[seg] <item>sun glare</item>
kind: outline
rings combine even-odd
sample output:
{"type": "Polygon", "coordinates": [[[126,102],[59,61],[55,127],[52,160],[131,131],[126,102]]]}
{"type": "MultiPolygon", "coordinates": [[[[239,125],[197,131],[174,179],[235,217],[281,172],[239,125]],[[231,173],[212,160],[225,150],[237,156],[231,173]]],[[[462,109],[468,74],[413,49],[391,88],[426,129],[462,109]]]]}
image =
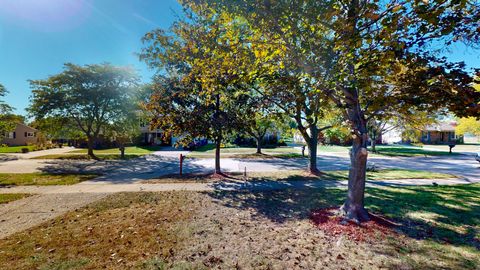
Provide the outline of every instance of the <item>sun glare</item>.
{"type": "Polygon", "coordinates": [[[0,0],[0,17],[3,17],[14,23],[23,25],[36,30],[48,32],[53,32],[65,30],[73,28],[81,24],[90,13],[87,3],[83,0],[0,0]]]}

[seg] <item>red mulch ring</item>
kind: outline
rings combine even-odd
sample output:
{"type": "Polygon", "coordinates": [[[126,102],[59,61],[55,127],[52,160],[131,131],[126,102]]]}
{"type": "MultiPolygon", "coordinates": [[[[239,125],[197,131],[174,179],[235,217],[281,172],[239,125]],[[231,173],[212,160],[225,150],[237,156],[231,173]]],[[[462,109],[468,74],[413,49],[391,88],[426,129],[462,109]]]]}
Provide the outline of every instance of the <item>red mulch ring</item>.
{"type": "Polygon", "coordinates": [[[316,227],[333,236],[337,236],[346,235],[349,239],[360,242],[365,242],[368,240],[376,239],[391,235],[395,235],[397,234],[395,230],[396,224],[379,215],[370,214],[370,221],[359,224],[352,222],[342,222],[343,218],[338,214],[339,207],[330,207],[312,211],[310,218],[316,227]]]}

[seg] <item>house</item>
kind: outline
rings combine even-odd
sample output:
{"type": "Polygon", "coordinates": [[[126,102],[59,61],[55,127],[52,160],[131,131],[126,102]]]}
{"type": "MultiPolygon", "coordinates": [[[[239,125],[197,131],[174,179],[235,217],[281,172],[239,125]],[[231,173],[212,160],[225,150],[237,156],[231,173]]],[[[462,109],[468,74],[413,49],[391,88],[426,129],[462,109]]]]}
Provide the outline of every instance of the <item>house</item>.
{"type": "Polygon", "coordinates": [[[21,123],[17,123],[14,131],[10,132],[8,132],[2,140],[2,144],[6,144],[10,146],[21,146],[30,144],[34,144],[38,142],[38,130],[21,123]]]}
{"type": "Polygon", "coordinates": [[[154,145],[171,146],[176,143],[176,138],[173,138],[169,135],[163,132],[159,129],[152,128],[149,124],[142,124],[140,128],[141,134],[141,141],[143,144],[150,145],[154,145]]]}
{"type": "Polygon", "coordinates": [[[454,143],[457,141],[457,137],[455,133],[456,122],[441,122],[437,124],[428,125],[422,130],[421,141],[422,143],[431,144],[443,144],[454,143]]]}

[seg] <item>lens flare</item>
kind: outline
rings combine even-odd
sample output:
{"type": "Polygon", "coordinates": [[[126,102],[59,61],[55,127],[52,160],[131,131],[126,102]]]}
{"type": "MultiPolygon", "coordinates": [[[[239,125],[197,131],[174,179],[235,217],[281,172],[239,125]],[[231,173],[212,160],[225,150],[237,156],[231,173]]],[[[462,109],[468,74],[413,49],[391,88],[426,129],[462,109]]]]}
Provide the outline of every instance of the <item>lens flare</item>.
{"type": "Polygon", "coordinates": [[[0,0],[0,17],[3,17],[12,22],[18,24],[40,31],[51,32],[61,31],[73,28],[83,23],[90,13],[90,10],[84,0],[0,0]]]}

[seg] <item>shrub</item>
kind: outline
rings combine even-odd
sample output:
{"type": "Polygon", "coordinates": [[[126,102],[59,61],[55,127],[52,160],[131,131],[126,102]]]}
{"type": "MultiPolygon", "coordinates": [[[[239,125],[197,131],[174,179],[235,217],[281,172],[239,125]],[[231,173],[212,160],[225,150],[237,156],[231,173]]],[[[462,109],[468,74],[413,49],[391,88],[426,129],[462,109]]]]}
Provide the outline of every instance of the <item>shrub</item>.
{"type": "Polygon", "coordinates": [[[21,149],[22,153],[28,153],[29,152],[29,148],[25,147],[21,149]]]}

